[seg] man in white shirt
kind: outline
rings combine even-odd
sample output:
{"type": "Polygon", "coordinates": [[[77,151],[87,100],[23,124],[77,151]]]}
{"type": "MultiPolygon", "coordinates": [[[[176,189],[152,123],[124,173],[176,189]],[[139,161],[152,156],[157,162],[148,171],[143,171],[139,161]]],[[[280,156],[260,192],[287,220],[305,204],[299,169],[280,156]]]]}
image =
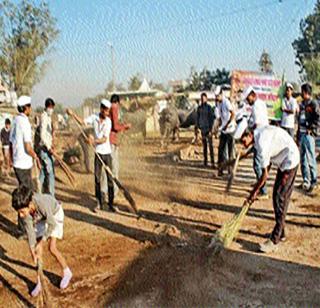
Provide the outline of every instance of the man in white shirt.
{"type": "MultiPolygon", "coordinates": [[[[19,114],[15,117],[12,128],[10,134],[10,147],[11,159],[15,173],[17,179],[20,187],[24,186],[29,188],[29,189],[33,190],[32,175],[33,159],[35,160],[39,169],[40,169],[41,165],[40,161],[37,155],[33,149],[32,140],[32,132],[31,125],[28,118],[31,113],[31,98],[27,96],[21,96],[18,100],[18,110],[19,114]]],[[[20,220],[18,216],[18,228],[20,232],[24,233],[24,229],[20,220]]]]}
{"type": "Polygon", "coordinates": [[[250,194],[247,200],[252,203],[257,197],[261,188],[265,185],[271,165],[274,164],[278,169],[274,185],[273,196],[273,204],[275,215],[275,219],[276,223],[269,240],[259,246],[262,252],[273,252],[278,246],[279,242],[285,240],[284,226],[285,228],[285,219],[294,185],[296,175],[300,161],[300,155],[299,150],[296,144],[289,134],[279,127],[271,126],[265,126],[254,130],[246,130],[241,139],[243,145],[247,148],[253,145],[261,163],[262,173],[250,194]]]}
{"type": "Polygon", "coordinates": [[[55,103],[52,98],[47,98],[45,102],[45,109],[41,115],[40,124],[37,129],[35,140],[36,140],[35,145],[37,153],[40,158],[42,164],[39,178],[43,193],[48,193],[54,197],[55,191],[55,178],[54,165],[53,152],[54,148],[53,141],[53,134],[52,115],[55,107],[55,103]]]}
{"type": "MultiPolygon", "coordinates": [[[[243,99],[252,107],[252,111],[250,116],[248,122],[249,127],[254,130],[254,129],[263,127],[269,125],[267,108],[266,104],[262,100],[258,99],[257,95],[253,87],[249,86],[243,93],[243,99]]],[[[253,147],[253,152],[254,156],[253,161],[253,166],[255,174],[257,179],[261,177],[262,171],[261,164],[258,157],[255,149],[253,147]]],[[[260,190],[260,194],[259,199],[268,199],[267,189],[266,186],[262,186],[260,190]]]]}
{"type": "MultiPolygon", "coordinates": [[[[112,170],[111,146],[110,139],[110,134],[112,126],[111,119],[109,118],[109,114],[111,106],[111,101],[102,98],[100,105],[100,114],[94,114],[90,116],[84,120],[79,117],[70,110],[68,108],[67,113],[72,116],[82,125],[92,125],[94,130],[94,136],[90,135],[88,139],[89,143],[95,146],[95,153],[96,151],[94,172],[95,180],[95,194],[97,201],[97,206],[93,209],[95,213],[99,209],[106,210],[104,196],[102,195],[101,184],[101,179],[102,171],[103,167],[101,162],[98,157],[99,156],[104,163],[112,170]]],[[[108,186],[108,205],[110,211],[115,212],[115,209],[113,205],[114,195],[114,186],[113,181],[111,176],[106,171],[108,186]]]]}
{"type": "Polygon", "coordinates": [[[218,152],[218,176],[223,176],[223,169],[220,167],[223,163],[233,158],[234,144],[234,140],[233,135],[236,127],[235,118],[235,114],[234,109],[231,103],[228,99],[223,96],[222,90],[220,86],[218,86],[215,91],[216,100],[218,111],[218,116],[220,120],[220,132],[221,130],[218,152]]]}
{"type": "Polygon", "coordinates": [[[293,89],[293,88],[292,84],[288,83],[287,82],[285,92],[285,96],[283,100],[281,110],[282,108],[282,112],[281,127],[287,131],[292,138],[294,138],[294,133],[295,115],[297,111],[298,107],[296,100],[292,97],[293,89]]]}

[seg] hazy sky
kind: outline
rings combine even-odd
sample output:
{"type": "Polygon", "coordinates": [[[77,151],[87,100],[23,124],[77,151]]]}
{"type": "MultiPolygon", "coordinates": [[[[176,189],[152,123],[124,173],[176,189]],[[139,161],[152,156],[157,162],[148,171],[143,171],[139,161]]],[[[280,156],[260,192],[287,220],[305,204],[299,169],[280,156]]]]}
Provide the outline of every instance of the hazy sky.
{"type": "Polygon", "coordinates": [[[166,83],[171,79],[181,79],[188,77],[192,64],[199,70],[206,66],[209,70],[225,67],[230,70],[235,69],[247,69],[254,70],[258,68],[257,62],[264,48],[271,54],[275,72],[281,76],[284,70],[289,80],[299,81],[298,69],[294,64],[294,52],[291,44],[299,34],[299,23],[301,18],[312,12],[316,0],[206,0],[61,0],[54,0],[49,2],[53,13],[58,21],[58,26],[61,32],[54,49],[49,56],[50,63],[42,80],[34,89],[33,99],[36,105],[43,104],[44,99],[49,96],[66,105],[80,106],[84,98],[101,93],[111,79],[111,55],[108,41],[115,47],[116,81],[127,85],[129,77],[139,71],[149,80],[166,83]]]}

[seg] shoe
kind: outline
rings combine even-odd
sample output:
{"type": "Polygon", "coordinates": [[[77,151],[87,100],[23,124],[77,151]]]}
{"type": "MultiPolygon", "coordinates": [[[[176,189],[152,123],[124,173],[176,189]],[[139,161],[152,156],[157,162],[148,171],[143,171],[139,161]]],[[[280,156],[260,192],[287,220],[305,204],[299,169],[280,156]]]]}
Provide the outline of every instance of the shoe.
{"type": "Polygon", "coordinates": [[[109,205],[109,211],[114,213],[117,212],[115,207],[113,205],[109,205]]]}
{"type": "Polygon", "coordinates": [[[267,194],[259,194],[258,196],[258,200],[268,200],[269,199],[269,195],[267,194]]]}
{"type": "Polygon", "coordinates": [[[63,272],[64,272],[63,278],[62,279],[60,283],[60,289],[64,289],[68,286],[71,279],[73,275],[70,269],[69,268],[68,266],[63,272]]]}
{"type": "Polygon", "coordinates": [[[273,241],[269,239],[267,241],[261,244],[260,245],[260,251],[266,253],[270,253],[276,251],[278,249],[278,245],[273,243],[273,241]]]}
{"type": "Polygon", "coordinates": [[[221,177],[223,176],[223,170],[219,169],[221,170],[218,170],[218,176],[221,177]]]}
{"type": "Polygon", "coordinates": [[[20,242],[20,240],[27,240],[27,235],[25,233],[21,233],[20,230],[17,236],[17,238],[20,242]]]}
{"type": "Polygon", "coordinates": [[[300,189],[306,192],[310,189],[311,185],[305,182],[301,184],[297,187],[300,189]]]}
{"type": "Polygon", "coordinates": [[[307,192],[309,193],[316,192],[318,189],[318,185],[316,184],[311,184],[309,188],[308,190],[307,188],[307,192]]]}
{"type": "Polygon", "coordinates": [[[98,213],[101,208],[100,202],[98,200],[96,204],[96,206],[91,210],[95,213],[98,213]]]}
{"type": "Polygon", "coordinates": [[[33,297],[37,297],[41,291],[42,290],[41,283],[39,280],[35,288],[32,290],[31,295],[33,297]]]}

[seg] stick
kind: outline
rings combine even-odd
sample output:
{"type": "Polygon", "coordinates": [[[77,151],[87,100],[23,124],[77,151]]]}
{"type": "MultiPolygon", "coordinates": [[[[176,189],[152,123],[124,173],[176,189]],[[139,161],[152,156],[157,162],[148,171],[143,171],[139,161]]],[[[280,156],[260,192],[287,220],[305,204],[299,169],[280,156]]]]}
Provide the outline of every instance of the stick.
{"type": "MultiPolygon", "coordinates": [[[[220,168],[224,168],[235,165],[236,159],[232,159],[230,160],[229,160],[225,162],[223,162],[220,166],[220,168]]],[[[253,148],[252,147],[248,149],[245,153],[241,154],[240,159],[239,157],[239,161],[243,160],[244,159],[252,152],[253,148]]]]}
{"type": "Polygon", "coordinates": [[[236,157],[236,159],[230,176],[229,177],[228,181],[225,192],[229,192],[229,191],[233,183],[234,178],[235,178],[241,155],[241,151],[239,151],[236,157]]]}
{"type": "Polygon", "coordinates": [[[38,275],[41,285],[41,291],[38,297],[37,302],[37,307],[40,308],[49,308],[53,307],[51,300],[51,294],[48,288],[47,282],[44,276],[43,271],[43,263],[38,258],[37,265],[37,269],[38,275]]]}
{"type": "Polygon", "coordinates": [[[73,188],[74,187],[75,187],[74,183],[75,179],[74,174],[73,176],[72,172],[66,163],[54,152],[52,152],[52,154],[56,160],[57,160],[61,167],[64,172],[68,178],[73,188]]]}
{"type": "MultiPolygon", "coordinates": [[[[107,166],[96,151],[93,145],[89,143],[88,143],[94,152],[96,156],[99,160],[106,171],[111,177],[112,179],[116,184],[122,192],[127,200],[131,206],[134,212],[139,216],[140,216],[135,202],[130,193],[113,174],[109,167],[107,166]]],[[[87,136],[82,127],[80,123],[78,123],[77,119],[72,115],[81,133],[86,140],[89,140],[88,136],[87,136]]]]}
{"type": "Polygon", "coordinates": [[[36,161],[34,161],[35,172],[36,180],[36,191],[39,193],[43,192],[42,191],[42,189],[39,177],[39,171],[36,161]]]}

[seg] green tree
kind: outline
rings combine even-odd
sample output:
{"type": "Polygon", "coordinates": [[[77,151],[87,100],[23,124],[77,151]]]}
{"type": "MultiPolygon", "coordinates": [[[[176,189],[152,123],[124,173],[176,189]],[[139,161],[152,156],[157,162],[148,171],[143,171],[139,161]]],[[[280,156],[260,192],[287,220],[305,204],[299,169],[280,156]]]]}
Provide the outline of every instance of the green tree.
{"type": "Polygon", "coordinates": [[[130,78],[129,82],[128,87],[129,90],[134,91],[138,90],[142,82],[142,77],[140,73],[138,73],[134,75],[130,78]]]}
{"type": "Polygon", "coordinates": [[[263,51],[258,63],[260,68],[260,71],[264,73],[271,74],[273,73],[273,63],[269,54],[269,53],[264,50],[263,51]]]}
{"type": "Polygon", "coordinates": [[[320,0],[317,0],[315,7],[313,12],[305,18],[301,20],[300,25],[300,30],[301,34],[292,44],[296,54],[296,63],[299,67],[302,80],[307,80],[315,84],[319,83],[320,79],[320,0]]]}
{"type": "Polygon", "coordinates": [[[224,68],[220,69],[216,69],[215,71],[211,71],[206,68],[199,72],[194,71],[196,70],[192,66],[190,75],[187,81],[188,81],[188,87],[187,89],[191,91],[210,91],[214,85],[230,84],[231,79],[230,78],[230,72],[228,71],[224,68]]]}
{"type": "Polygon", "coordinates": [[[213,84],[216,85],[230,84],[231,82],[231,76],[230,71],[229,71],[224,68],[220,69],[215,69],[217,70],[213,72],[213,84]]]}
{"type": "Polygon", "coordinates": [[[21,0],[17,5],[17,1],[5,0],[0,0],[0,74],[4,81],[9,85],[10,89],[16,91],[18,95],[25,94],[30,94],[33,87],[40,79],[47,63],[45,57],[50,49],[58,34],[56,23],[56,19],[51,14],[47,1],[41,1],[38,5],[32,0],[21,0]]]}

